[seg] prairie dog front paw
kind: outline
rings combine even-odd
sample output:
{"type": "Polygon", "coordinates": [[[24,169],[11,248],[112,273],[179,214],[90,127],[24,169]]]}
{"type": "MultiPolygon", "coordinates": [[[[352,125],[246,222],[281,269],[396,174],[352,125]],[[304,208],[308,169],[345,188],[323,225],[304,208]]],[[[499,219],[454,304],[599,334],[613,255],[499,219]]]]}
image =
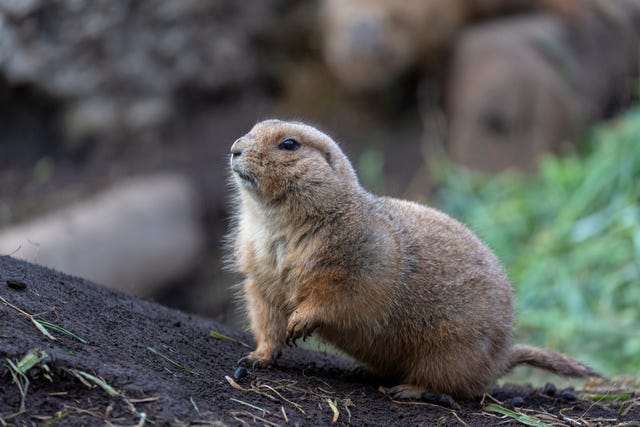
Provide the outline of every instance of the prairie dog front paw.
{"type": "Polygon", "coordinates": [[[314,330],[319,326],[317,322],[310,319],[310,317],[302,312],[296,310],[289,318],[287,328],[286,344],[290,346],[294,345],[296,340],[300,338],[304,340],[313,333],[314,330]]]}
{"type": "Polygon", "coordinates": [[[248,367],[255,368],[266,368],[274,365],[276,360],[280,356],[281,352],[280,350],[271,350],[257,349],[250,353],[239,360],[238,364],[248,367]]]}

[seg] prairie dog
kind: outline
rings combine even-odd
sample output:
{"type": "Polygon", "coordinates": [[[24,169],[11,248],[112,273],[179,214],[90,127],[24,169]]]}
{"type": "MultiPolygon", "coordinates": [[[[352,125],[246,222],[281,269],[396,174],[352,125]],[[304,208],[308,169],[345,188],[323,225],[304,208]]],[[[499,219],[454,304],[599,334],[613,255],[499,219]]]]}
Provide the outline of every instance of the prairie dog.
{"type": "Polygon", "coordinates": [[[476,21],[498,17],[504,14],[542,10],[568,17],[575,15],[588,7],[583,0],[405,0],[401,1],[387,0],[321,0],[320,17],[322,32],[323,56],[330,70],[347,89],[356,92],[380,88],[398,79],[405,71],[415,66],[428,69],[446,59],[445,53],[453,47],[460,32],[476,21]]]}
{"type": "Polygon", "coordinates": [[[385,86],[398,78],[408,69],[415,65],[435,63],[449,46],[456,33],[463,26],[466,16],[462,0],[406,0],[400,1],[378,0],[322,0],[320,13],[324,59],[332,72],[345,87],[355,92],[373,89],[385,86]]]}
{"type": "Polygon", "coordinates": [[[511,285],[497,257],[467,227],[441,212],[409,201],[371,195],[360,185],[353,167],[335,142],[321,131],[302,123],[268,120],[259,123],[230,147],[236,205],[235,225],[232,234],[234,267],[244,275],[243,294],[257,348],[245,358],[256,367],[273,364],[284,346],[314,333],[360,361],[379,376],[400,383],[389,391],[394,398],[419,398],[424,392],[445,393],[457,398],[470,398],[480,395],[488,384],[522,362],[563,375],[581,377],[599,374],[584,364],[550,351],[523,345],[512,345],[513,309],[511,285]]]}

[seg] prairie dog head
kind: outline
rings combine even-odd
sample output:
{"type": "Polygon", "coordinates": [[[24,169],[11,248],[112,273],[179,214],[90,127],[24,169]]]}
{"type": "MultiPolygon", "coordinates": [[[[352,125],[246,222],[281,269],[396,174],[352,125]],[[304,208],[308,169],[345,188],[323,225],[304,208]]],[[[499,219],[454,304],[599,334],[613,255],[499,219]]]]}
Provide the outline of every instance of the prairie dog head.
{"type": "Polygon", "coordinates": [[[312,203],[323,203],[323,199],[342,191],[353,191],[358,188],[357,178],[349,161],[337,145],[330,137],[311,126],[301,123],[276,120],[267,120],[256,124],[249,133],[236,140],[231,148],[231,166],[236,184],[240,190],[263,202],[277,202],[289,200],[312,203]]]}
{"type": "Polygon", "coordinates": [[[433,62],[447,45],[454,32],[458,30],[464,18],[463,0],[322,0],[321,5],[321,22],[324,58],[330,69],[346,88],[356,91],[364,91],[381,87],[396,79],[411,66],[424,62],[433,62]]]}

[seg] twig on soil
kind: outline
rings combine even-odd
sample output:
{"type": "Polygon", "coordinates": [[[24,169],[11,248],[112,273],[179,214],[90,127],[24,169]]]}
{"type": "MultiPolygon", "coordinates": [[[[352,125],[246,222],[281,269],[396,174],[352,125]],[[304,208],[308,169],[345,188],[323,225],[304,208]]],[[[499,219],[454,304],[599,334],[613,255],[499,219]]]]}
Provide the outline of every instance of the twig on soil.
{"type": "Polygon", "coordinates": [[[105,408],[104,413],[104,419],[107,420],[111,418],[111,415],[115,406],[115,402],[113,401],[105,408]]]}
{"type": "Polygon", "coordinates": [[[234,388],[241,391],[251,391],[248,389],[246,389],[242,387],[230,377],[229,376],[225,376],[225,378],[230,385],[234,388]]]}
{"type": "Polygon", "coordinates": [[[54,392],[48,393],[49,396],[54,397],[66,396],[70,393],[67,391],[63,391],[59,392],[54,392]]]}
{"type": "Polygon", "coordinates": [[[90,415],[91,416],[95,418],[103,419],[102,415],[94,411],[80,408],[65,404],[63,404],[63,406],[65,410],[67,409],[73,411],[73,413],[90,415]]]}
{"type": "Polygon", "coordinates": [[[210,336],[214,337],[213,338],[225,340],[236,343],[248,348],[252,347],[248,344],[234,338],[226,336],[215,331],[211,330],[210,332],[210,336]]]}
{"type": "Polygon", "coordinates": [[[587,392],[583,397],[588,400],[593,400],[594,402],[580,418],[582,418],[593,406],[602,402],[613,402],[620,401],[621,403],[618,413],[619,416],[625,416],[630,409],[640,403],[639,395],[637,390],[630,388],[619,387],[614,389],[608,389],[601,393],[597,394],[587,392]]]}
{"type": "Polygon", "coordinates": [[[428,406],[432,408],[436,408],[450,413],[456,417],[464,426],[468,427],[468,424],[463,421],[463,420],[459,418],[455,410],[436,404],[427,402],[407,401],[402,401],[396,400],[389,398],[390,401],[395,404],[401,405],[424,406],[428,406]]]}
{"type": "MultiPolygon", "coordinates": [[[[601,401],[605,400],[606,395],[600,399],[591,403],[591,404],[583,413],[577,420],[573,420],[582,425],[586,424],[582,421],[586,421],[584,419],[587,414],[594,406],[598,405],[601,401]]],[[[560,417],[564,417],[561,410],[560,413],[560,417]]]]}
{"type": "Polygon", "coordinates": [[[141,412],[139,422],[133,427],[142,427],[145,425],[147,418],[146,419],[146,414],[145,412],[141,412]]]}
{"type": "Polygon", "coordinates": [[[283,415],[283,417],[286,423],[289,423],[289,421],[288,417],[284,408],[284,406],[281,406],[281,411],[283,415]]]}
{"type": "Polygon", "coordinates": [[[588,425],[588,424],[582,421],[582,417],[575,419],[567,416],[563,414],[563,410],[560,410],[558,414],[558,419],[566,423],[571,427],[584,427],[588,425]]]}
{"type": "Polygon", "coordinates": [[[247,392],[248,391],[256,393],[269,399],[276,402],[279,400],[269,394],[256,389],[256,387],[252,384],[251,388],[246,388],[241,386],[234,381],[231,377],[227,376],[225,376],[225,378],[229,384],[233,387],[238,390],[247,392]]]}
{"type": "MultiPolygon", "coordinates": [[[[225,378],[230,385],[234,388],[241,391],[248,391],[256,393],[269,399],[275,402],[284,401],[288,403],[303,414],[306,414],[302,406],[286,398],[279,392],[273,387],[267,384],[262,384],[258,383],[257,385],[252,383],[250,388],[246,388],[241,386],[229,376],[225,376],[225,378]],[[277,397],[272,396],[269,392],[271,392],[277,396],[277,397]],[[266,389],[267,391],[262,390],[266,389]]],[[[280,387],[286,388],[288,387],[280,385],[280,387]]],[[[306,390],[299,389],[304,392],[306,390]]]]}
{"type": "Polygon", "coordinates": [[[630,409],[631,409],[636,406],[640,405],[640,399],[635,399],[631,401],[627,401],[622,404],[618,412],[618,415],[622,417],[627,415],[630,409]]]}
{"type": "Polygon", "coordinates": [[[103,389],[108,394],[112,397],[120,396],[120,393],[112,387],[103,379],[92,375],[85,372],[73,369],[68,369],[68,372],[80,379],[83,384],[88,385],[88,383],[81,378],[84,378],[92,382],[96,385],[103,389]]]}
{"type": "MultiPolygon", "coordinates": [[[[448,415],[444,415],[437,419],[436,427],[440,427],[444,426],[447,421],[449,421],[449,417],[448,415]]],[[[455,411],[450,412],[460,424],[464,427],[471,427],[470,425],[465,422],[464,421],[455,411]]]]}
{"type": "Polygon", "coordinates": [[[285,401],[293,406],[297,409],[303,414],[305,414],[305,412],[302,407],[298,404],[286,398],[274,388],[270,386],[267,384],[258,384],[257,387],[260,388],[265,388],[271,391],[275,394],[281,399],[285,401]]]}
{"type": "Polygon", "coordinates": [[[452,414],[462,426],[466,427],[470,427],[470,425],[460,418],[456,411],[451,411],[452,414]]]}
{"type": "Polygon", "coordinates": [[[266,409],[262,408],[252,404],[234,398],[230,398],[230,400],[234,401],[243,405],[245,405],[254,409],[262,411],[264,416],[266,414],[273,415],[271,412],[266,409]]]}
{"type": "Polygon", "coordinates": [[[229,413],[233,416],[233,418],[240,422],[244,425],[246,422],[237,416],[247,416],[251,417],[254,423],[260,422],[270,426],[276,427],[280,427],[281,425],[277,423],[272,422],[264,418],[258,416],[248,411],[233,411],[229,413]]]}
{"type": "Polygon", "coordinates": [[[349,425],[351,422],[351,413],[349,409],[349,406],[355,406],[349,397],[348,399],[343,400],[343,406],[345,410],[347,412],[348,420],[349,425]]]}
{"type": "MultiPolygon", "coordinates": [[[[409,401],[403,401],[395,400],[392,398],[388,398],[392,403],[400,405],[428,406],[433,408],[437,408],[448,412],[452,415],[465,427],[470,427],[469,424],[462,420],[455,410],[447,407],[432,403],[427,402],[409,401]]],[[[386,395],[388,391],[388,388],[381,386],[377,390],[386,395]]],[[[484,399],[484,395],[480,405],[483,405],[484,399]]],[[[456,409],[460,409],[459,405],[457,405],[456,409]]],[[[347,405],[347,402],[345,402],[345,409],[347,405]]],[[[494,416],[490,414],[486,414],[486,415],[494,416]]],[[[350,402],[350,400],[347,401],[350,402]]],[[[350,419],[350,413],[349,416],[350,419]]]]}
{"type": "Polygon", "coordinates": [[[164,359],[175,367],[179,369],[188,374],[196,376],[200,374],[194,371],[189,369],[177,362],[171,359],[154,348],[152,347],[146,347],[148,351],[149,351],[159,356],[164,359]]]}
{"type": "MultiPolygon", "coordinates": [[[[350,423],[352,414],[349,407],[354,406],[348,394],[345,398],[338,398],[335,392],[325,390],[319,387],[317,388],[301,387],[296,385],[297,381],[283,380],[273,380],[262,378],[258,378],[249,386],[240,386],[234,379],[229,376],[225,376],[226,381],[236,390],[255,393],[272,401],[277,402],[286,402],[301,413],[306,415],[304,408],[299,404],[286,397],[286,392],[302,394],[314,397],[317,401],[318,409],[323,410],[328,403],[335,419],[335,414],[338,413],[338,419],[341,412],[340,407],[344,407],[344,412],[347,416],[350,423]]],[[[288,416],[284,409],[284,405],[281,408],[283,419],[288,422],[288,416]]],[[[327,383],[321,380],[319,382],[327,383]]]]}
{"type": "Polygon", "coordinates": [[[95,411],[93,411],[89,409],[84,409],[69,405],[65,404],[63,404],[64,411],[65,410],[69,410],[74,414],[81,414],[88,415],[94,418],[97,418],[102,420],[107,424],[108,422],[102,415],[95,411]]]}
{"type": "MultiPolygon", "coordinates": [[[[67,371],[81,381],[85,386],[92,387],[91,383],[99,387],[112,397],[119,397],[133,415],[139,417],[139,422],[133,427],[140,427],[144,426],[147,420],[147,416],[145,412],[140,412],[136,409],[131,400],[130,400],[122,393],[116,390],[103,379],[99,377],[89,374],[83,371],[72,369],[67,369],[67,371]],[[90,384],[87,380],[91,382],[90,384]]],[[[104,423],[110,424],[106,418],[104,423]]]]}
{"type": "Polygon", "coordinates": [[[190,397],[190,401],[193,406],[195,410],[199,417],[201,414],[198,407],[193,398],[194,397],[190,397]]]}
{"type": "MultiPolygon", "coordinates": [[[[298,381],[282,380],[279,381],[273,380],[270,381],[275,384],[280,388],[295,392],[306,394],[313,396],[323,401],[327,398],[335,397],[335,392],[331,390],[326,390],[321,387],[316,387],[321,393],[316,392],[315,390],[309,387],[301,387],[296,385],[298,381]]],[[[319,378],[311,376],[308,376],[307,378],[319,381],[326,385],[329,389],[333,388],[327,382],[319,378]]],[[[344,399],[345,402],[350,401],[348,398],[344,399]]],[[[259,380],[264,380],[260,378],[259,380]]]]}
{"type": "MultiPolygon", "coordinates": [[[[12,414],[2,417],[0,417],[0,421],[1,419],[3,423],[10,420],[23,414],[24,412],[19,411],[12,414]]],[[[3,425],[6,426],[6,424],[3,425]]]]}
{"type": "Polygon", "coordinates": [[[146,403],[155,402],[161,400],[161,397],[157,396],[156,397],[152,397],[135,399],[127,399],[132,403],[146,403]]]}
{"type": "Polygon", "coordinates": [[[328,398],[326,400],[329,406],[333,413],[332,423],[333,421],[333,423],[337,422],[338,419],[340,414],[335,402],[328,398]]]}
{"type": "MultiPolygon", "coordinates": [[[[603,401],[608,402],[622,401],[618,410],[618,417],[624,417],[630,409],[640,404],[640,380],[632,376],[626,376],[624,377],[617,377],[606,379],[600,379],[592,381],[584,385],[581,395],[586,399],[595,401],[594,404],[598,404],[603,401]]],[[[588,409],[590,411],[591,405],[588,409]]]]}

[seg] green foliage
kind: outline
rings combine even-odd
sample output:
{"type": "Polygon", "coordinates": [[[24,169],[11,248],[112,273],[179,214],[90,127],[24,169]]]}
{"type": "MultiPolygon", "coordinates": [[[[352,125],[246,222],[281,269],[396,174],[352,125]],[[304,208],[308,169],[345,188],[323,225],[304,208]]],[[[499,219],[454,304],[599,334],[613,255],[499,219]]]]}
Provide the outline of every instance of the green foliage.
{"type": "Polygon", "coordinates": [[[467,224],[493,248],[504,263],[514,284],[518,309],[517,340],[557,349],[588,362],[608,374],[637,373],[640,368],[640,109],[636,109],[615,121],[592,131],[582,155],[562,158],[546,157],[535,175],[505,173],[490,177],[480,175],[440,162],[435,166],[441,188],[436,197],[436,205],[467,224]]]}
{"type": "Polygon", "coordinates": [[[384,176],[383,172],[384,162],[384,155],[381,149],[374,147],[368,147],[361,155],[358,162],[358,171],[360,179],[365,186],[373,191],[379,191],[384,188],[384,176]]]}

